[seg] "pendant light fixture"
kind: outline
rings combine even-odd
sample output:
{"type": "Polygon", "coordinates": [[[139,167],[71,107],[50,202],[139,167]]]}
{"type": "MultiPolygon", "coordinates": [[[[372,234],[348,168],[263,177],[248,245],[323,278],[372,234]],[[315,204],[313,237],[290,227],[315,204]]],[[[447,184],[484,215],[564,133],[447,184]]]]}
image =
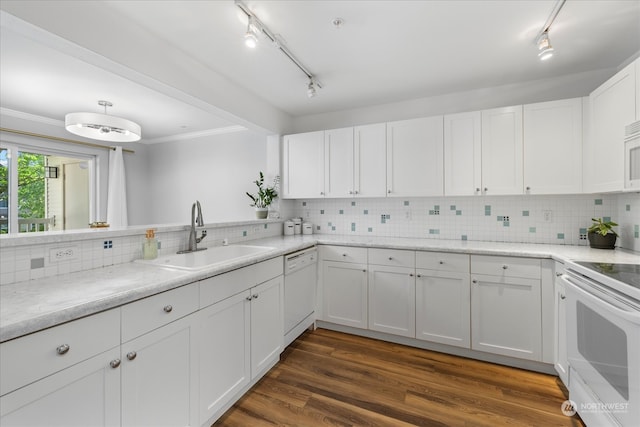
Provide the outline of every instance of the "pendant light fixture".
{"type": "Polygon", "coordinates": [[[129,120],[123,118],[107,115],[107,107],[113,107],[112,102],[101,100],[97,103],[104,108],[104,114],[86,112],[70,113],[65,116],[65,129],[71,133],[84,137],[103,141],[116,142],[133,142],[141,140],[141,127],[137,124],[129,120]]]}

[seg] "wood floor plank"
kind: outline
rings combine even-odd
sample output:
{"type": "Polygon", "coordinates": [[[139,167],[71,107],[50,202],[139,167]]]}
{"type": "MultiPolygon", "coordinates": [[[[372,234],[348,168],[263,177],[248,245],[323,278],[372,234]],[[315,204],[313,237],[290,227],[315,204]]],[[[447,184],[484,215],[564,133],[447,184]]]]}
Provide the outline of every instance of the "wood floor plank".
{"type": "Polygon", "coordinates": [[[560,405],[566,399],[562,385],[552,376],[351,335],[322,329],[304,334],[284,351],[278,364],[219,420],[213,426],[399,426],[412,425],[440,427],[445,426],[561,426],[584,427],[579,418],[562,416],[560,405]]]}

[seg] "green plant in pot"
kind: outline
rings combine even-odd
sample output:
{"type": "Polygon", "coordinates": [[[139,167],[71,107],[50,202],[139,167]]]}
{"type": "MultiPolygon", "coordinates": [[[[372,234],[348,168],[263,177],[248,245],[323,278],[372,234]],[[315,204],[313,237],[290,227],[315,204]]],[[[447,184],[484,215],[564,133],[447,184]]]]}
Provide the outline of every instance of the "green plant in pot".
{"type": "Polygon", "coordinates": [[[593,224],[588,229],[588,239],[591,247],[601,249],[614,249],[618,234],[611,228],[619,225],[618,224],[609,220],[610,221],[605,221],[601,218],[592,218],[593,224]]]}
{"type": "Polygon", "coordinates": [[[271,186],[265,186],[264,181],[264,174],[260,171],[258,180],[254,181],[258,189],[257,193],[253,194],[246,192],[247,196],[252,200],[251,206],[255,207],[256,211],[256,218],[261,219],[267,218],[268,214],[268,208],[277,196],[277,188],[279,181],[279,176],[276,176],[271,186]]]}

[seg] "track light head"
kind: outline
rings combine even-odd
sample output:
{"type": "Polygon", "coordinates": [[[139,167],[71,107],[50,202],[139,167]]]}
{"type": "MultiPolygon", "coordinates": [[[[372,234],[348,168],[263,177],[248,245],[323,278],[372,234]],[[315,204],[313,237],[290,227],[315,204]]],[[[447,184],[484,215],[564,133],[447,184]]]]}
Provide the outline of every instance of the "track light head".
{"type": "Polygon", "coordinates": [[[536,42],[539,51],[538,55],[539,59],[543,61],[547,60],[552,57],[554,53],[554,49],[551,45],[548,33],[548,30],[542,33],[538,38],[536,42]]]}
{"type": "Polygon", "coordinates": [[[248,25],[247,30],[244,37],[245,43],[246,46],[253,49],[257,46],[258,40],[258,36],[261,31],[256,21],[253,17],[249,17],[248,25]]]}
{"type": "Polygon", "coordinates": [[[310,78],[307,88],[307,96],[310,98],[316,97],[317,93],[316,87],[314,81],[311,79],[310,78]]]}

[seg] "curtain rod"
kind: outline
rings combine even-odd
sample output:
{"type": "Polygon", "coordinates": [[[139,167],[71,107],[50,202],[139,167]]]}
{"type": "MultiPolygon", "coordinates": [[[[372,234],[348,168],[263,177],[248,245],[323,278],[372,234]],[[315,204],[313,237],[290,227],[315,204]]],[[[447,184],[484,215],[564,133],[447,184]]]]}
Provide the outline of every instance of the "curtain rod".
{"type": "MultiPolygon", "coordinates": [[[[86,142],[64,138],[46,135],[24,131],[17,130],[0,127],[0,131],[5,132],[28,136],[70,143],[92,147],[96,148],[111,149],[115,150],[115,147],[86,142]]],[[[135,151],[133,150],[123,148],[122,151],[129,153],[135,153],[135,151]]]]}

